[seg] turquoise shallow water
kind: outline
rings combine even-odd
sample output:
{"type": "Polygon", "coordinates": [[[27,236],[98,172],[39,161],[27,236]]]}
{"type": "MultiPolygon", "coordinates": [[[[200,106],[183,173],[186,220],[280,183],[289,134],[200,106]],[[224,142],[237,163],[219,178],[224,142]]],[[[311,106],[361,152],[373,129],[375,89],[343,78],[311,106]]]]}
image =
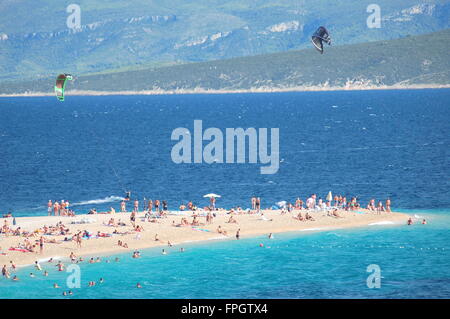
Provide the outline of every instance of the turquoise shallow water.
{"type": "Polygon", "coordinates": [[[300,232],[277,234],[271,241],[264,236],[224,241],[213,241],[183,245],[187,251],[182,253],[177,250],[181,247],[166,248],[170,254],[162,255],[161,248],[143,250],[141,259],[132,259],[130,253],[104,257],[102,263],[90,264],[85,262],[81,264],[81,289],[72,289],[75,295],[68,297],[62,296],[62,291],[70,289],[66,286],[67,273],[56,271],[56,267],[43,262],[42,266],[49,271],[49,277],[45,277],[29,267],[18,270],[17,274],[22,281],[0,280],[0,298],[450,298],[450,250],[448,230],[450,225],[449,210],[419,213],[428,220],[428,224],[371,226],[348,230],[336,230],[320,232],[300,232]],[[381,288],[368,289],[366,282],[369,273],[365,270],[369,264],[377,264],[381,270],[381,288]],[[103,277],[105,282],[94,287],[88,287],[89,280],[97,281],[103,277]],[[58,283],[61,289],[52,288],[53,283],[58,283]],[[134,288],[137,282],[141,283],[142,289],[134,288]],[[30,272],[37,274],[35,278],[28,277],[30,272]],[[116,256],[121,257],[119,262],[113,261],[116,256]]]}

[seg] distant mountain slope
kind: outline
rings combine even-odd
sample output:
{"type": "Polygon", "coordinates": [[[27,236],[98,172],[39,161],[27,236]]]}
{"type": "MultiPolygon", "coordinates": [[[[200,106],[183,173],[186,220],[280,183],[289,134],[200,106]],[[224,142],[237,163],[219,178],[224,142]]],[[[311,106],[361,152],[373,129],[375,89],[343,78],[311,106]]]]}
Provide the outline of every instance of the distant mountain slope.
{"type": "Polygon", "coordinates": [[[389,39],[432,32],[450,27],[450,2],[446,0],[377,0],[382,16],[382,28],[370,30],[365,23],[369,14],[366,9],[372,0],[343,1],[333,0],[317,0],[313,1],[299,0],[187,0],[78,0],[73,2],[81,6],[81,29],[76,32],[70,31],[66,25],[68,14],[65,9],[73,1],[38,0],[1,0],[0,5],[0,80],[19,78],[31,78],[64,71],[78,74],[91,73],[113,69],[132,69],[182,63],[207,61],[301,49],[309,46],[309,37],[318,25],[326,25],[331,31],[334,43],[347,44],[389,39]]]}
{"type": "MultiPolygon", "coordinates": [[[[392,85],[437,84],[450,84],[450,60],[447,55],[450,50],[450,29],[435,33],[393,40],[341,46],[326,47],[323,56],[313,49],[309,49],[207,62],[186,64],[152,69],[81,76],[67,86],[71,90],[119,91],[166,90],[193,90],[198,89],[221,90],[245,90],[262,88],[275,89],[318,86],[339,87],[362,85],[373,85],[377,86],[392,85]]],[[[32,81],[0,82],[0,93],[51,92],[55,78],[48,78],[32,81]]]]}

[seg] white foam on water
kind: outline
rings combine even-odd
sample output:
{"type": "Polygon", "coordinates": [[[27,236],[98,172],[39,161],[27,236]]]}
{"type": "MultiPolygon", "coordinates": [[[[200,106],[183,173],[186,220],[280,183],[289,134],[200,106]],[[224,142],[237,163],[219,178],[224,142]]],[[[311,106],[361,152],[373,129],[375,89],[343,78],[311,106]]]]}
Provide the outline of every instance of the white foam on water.
{"type": "Polygon", "coordinates": [[[381,222],[376,222],[368,224],[369,226],[376,225],[391,225],[395,224],[394,222],[390,221],[379,221],[381,222]]]}
{"type": "Polygon", "coordinates": [[[51,258],[55,261],[56,260],[60,260],[64,257],[58,256],[53,256],[53,257],[49,257],[36,260],[39,262],[37,263],[44,263],[49,262],[47,261],[51,258]]]}
{"type": "Polygon", "coordinates": [[[315,228],[308,228],[300,230],[301,231],[310,231],[325,230],[329,228],[324,227],[317,227],[315,228]]]}
{"type": "Polygon", "coordinates": [[[97,199],[85,201],[83,201],[72,204],[72,206],[78,206],[87,205],[100,204],[114,202],[121,201],[125,199],[123,197],[115,196],[110,196],[102,199],[97,199]]]}

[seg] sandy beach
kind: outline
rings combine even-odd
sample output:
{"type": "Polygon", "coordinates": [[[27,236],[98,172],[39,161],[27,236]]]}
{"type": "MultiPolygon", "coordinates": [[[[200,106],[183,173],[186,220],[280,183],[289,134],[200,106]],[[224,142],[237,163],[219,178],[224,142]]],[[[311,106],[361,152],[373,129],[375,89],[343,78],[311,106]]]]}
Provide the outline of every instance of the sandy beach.
{"type": "MultiPolygon", "coordinates": [[[[338,211],[342,218],[327,216],[327,211],[315,211],[311,213],[315,221],[300,221],[294,218],[299,211],[281,214],[281,210],[263,210],[264,217],[259,214],[232,214],[237,223],[227,223],[231,215],[223,211],[219,211],[211,224],[206,224],[206,218],[199,216],[200,226],[194,227],[190,225],[177,227],[172,224],[179,224],[182,217],[186,217],[189,223],[192,222],[192,212],[174,212],[163,218],[158,218],[156,222],[150,222],[144,219],[144,212],[137,213],[136,225],[143,226],[143,232],[135,232],[130,222],[130,213],[83,215],[78,215],[74,217],[56,216],[22,217],[16,218],[16,225],[11,227],[32,232],[45,225],[49,226],[61,222],[70,230],[69,235],[44,235],[46,242],[42,253],[39,252],[39,234],[27,238],[33,243],[36,241],[36,252],[11,251],[9,247],[18,247],[20,243],[24,244],[25,237],[1,235],[0,246],[0,265],[8,265],[12,261],[19,266],[29,265],[38,260],[42,262],[52,258],[68,258],[72,251],[77,257],[84,256],[97,256],[114,253],[129,252],[130,256],[134,250],[158,246],[167,247],[169,241],[177,248],[183,247],[183,243],[196,241],[217,240],[235,240],[236,231],[240,229],[240,238],[275,233],[297,231],[315,231],[359,227],[381,224],[405,224],[409,216],[403,213],[385,212],[378,213],[362,209],[356,211],[338,211]],[[71,238],[74,233],[86,230],[95,235],[99,232],[113,235],[106,237],[83,239],[81,248],[77,247],[76,241],[64,241],[65,237],[71,238]],[[111,218],[127,225],[115,227],[106,225],[111,218]],[[218,225],[227,232],[225,236],[217,232],[218,225]],[[119,240],[127,244],[128,249],[118,245],[119,240]],[[121,233],[130,232],[127,234],[112,234],[115,229],[121,233]],[[90,223],[74,223],[88,219],[90,223]],[[157,233],[159,240],[154,240],[157,233]],[[57,243],[48,242],[53,240],[57,243]]],[[[4,218],[1,222],[3,227],[5,220],[12,226],[12,218],[4,218]]],[[[304,209],[302,215],[306,214],[304,209]]]]}
{"type": "MultiPolygon", "coordinates": [[[[342,86],[330,86],[326,85],[306,86],[282,87],[257,87],[246,89],[211,89],[207,88],[179,89],[170,90],[160,89],[133,91],[109,91],[87,90],[66,90],[66,96],[92,96],[131,95],[161,95],[184,94],[231,94],[254,93],[272,93],[295,92],[321,92],[344,91],[356,91],[379,90],[407,90],[436,89],[443,89],[450,88],[450,84],[400,84],[392,85],[379,85],[353,84],[342,86]]],[[[33,97],[54,96],[55,92],[29,92],[25,93],[0,93],[0,97],[33,97]]]]}

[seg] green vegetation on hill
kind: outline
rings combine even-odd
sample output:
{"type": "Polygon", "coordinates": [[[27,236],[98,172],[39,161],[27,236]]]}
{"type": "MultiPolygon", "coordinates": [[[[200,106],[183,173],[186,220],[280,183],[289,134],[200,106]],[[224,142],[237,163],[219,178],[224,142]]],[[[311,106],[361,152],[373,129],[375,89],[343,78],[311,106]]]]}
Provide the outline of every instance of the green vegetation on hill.
{"type": "Polygon", "coordinates": [[[378,0],[374,2],[381,8],[381,28],[368,28],[366,22],[369,15],[367,7],[373,0],[197,0],[192,1],[180,0],[81,0],[73,1],[38,0],[1,0],[0,5],[0,80],[30,79],[60,72],[79,74],[97,73],[109,70],[132,70],[163,65],[210,61],[309,48],[309,37],[319,25],[328,26],[335,43],[342,45],[390,39],[433,32],[450,27],[450,4],[448,0],[378,0]],[[65,10],[70,3],[77,3],[81,9],[81,29],[76,32],[70,31],[65,22],[69,15],[65,10]]]}
{"type": "MultiPolygon", "coordinates": [[[[323,56],[313,49],[309,49],[207,62],[194,63],[122,72],[117,72],[80,76],[75,81],[68,83],[68,90],[123,91],[194,89],[231,90],[243,90],[263,88],[290,88],[302,86],[344,86],[348,84],[377,85],[414,84],[450,84],[450,60],[447,55],[450,50],[450,29],[439,32],[394,40],[339,46],[326,46],[323,56]]],[[[51,92],[54,84],[54,77],[30,81],[8,81],[0,82],[0,93],[47,92],[51,92]]]]}

